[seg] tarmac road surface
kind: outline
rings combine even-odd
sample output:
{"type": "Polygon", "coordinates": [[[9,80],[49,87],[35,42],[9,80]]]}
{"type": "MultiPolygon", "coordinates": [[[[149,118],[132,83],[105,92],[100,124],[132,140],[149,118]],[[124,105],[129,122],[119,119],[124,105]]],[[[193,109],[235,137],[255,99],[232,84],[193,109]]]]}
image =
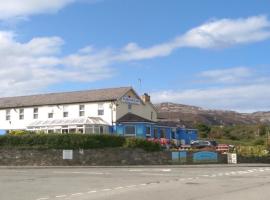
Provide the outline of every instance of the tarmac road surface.
{"type": "Polygon", "coordinates": [[[266,200],[270,200],[270,165],[239,165],[235,166],[225,165],[202,165],[198,166],[162,166],[118,167],[92,167],[86,168],[74,167],[34,168],[20,167],[12,168],[0,167],[0,200],[102,200],[157,200],[161,199],[204,200],[266,200]]]}

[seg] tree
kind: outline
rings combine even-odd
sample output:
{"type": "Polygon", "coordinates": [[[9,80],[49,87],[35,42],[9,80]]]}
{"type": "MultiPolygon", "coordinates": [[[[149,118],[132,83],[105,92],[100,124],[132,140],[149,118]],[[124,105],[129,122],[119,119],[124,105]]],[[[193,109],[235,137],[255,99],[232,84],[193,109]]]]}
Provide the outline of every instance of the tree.
{"type": "Polygon", "coordinates": [[[198,124],[197,127],[200,137],[205,138],[207,138],[209,134],[211,131],[211,127],[205,124],[198,124]]]}

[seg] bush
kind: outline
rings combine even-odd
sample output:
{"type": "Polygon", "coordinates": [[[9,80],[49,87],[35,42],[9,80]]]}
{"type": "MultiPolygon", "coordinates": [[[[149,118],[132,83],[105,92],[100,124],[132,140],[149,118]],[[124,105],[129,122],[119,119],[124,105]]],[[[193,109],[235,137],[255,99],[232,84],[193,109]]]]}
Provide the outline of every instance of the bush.
{"type": "Polygon", "coordinates": [[[37,133],[25,130],[13,130],[9,132],[8,135],[26,135],[31,134],[35,134],[37,133]]]}
{"type": "Polygon", "coordinates": [[[161,149],[161,145],[159,143],[151,142],[153,141],[148,141],[143,139],[131,138],[127,138],[125,143],[124,146],[124,147],[129,148],[140,148],[146,151],[160,151],[161,149]]]}
{"type": "Polygon", "coordinates": [[[28,148],[40,148],[61,149],[93,149],[97,148],[116,147],[122,147],[125,142],[125,138],[117,136],[107,135],[94,135],[72,134],[24,134],[20,135],[10,135],[0,136],[0,147],[6,147],[11,148],[9,147],[28,148]]]}
{"type": "Polygon", "coordinates": [[[119,136],[107,135],[99,135],[77,134],[10,134],[8,135],[0,136],[0,148],[21,148],[27,149],[31,148],[40,149],[86,149],[109,148],[119,147],[134,148],[140,148],[146,151],[161,151],[161,145],[150,141],[142,139],[131,138],[127,138],[119,136]]]}
{"type": "Polygon", "coordinates": [[[265,144],[265,140],[263,139],[256,139],[253,143],[253,145],[257,146],[260,145],[264,145],[265,144]]]}
{"type": "Polygon", "coordinates": [[[236,150],[239,155],[247,157],[259,157],[268,156],[269,154],[269,152],[265,146],[237,146],[236,150]]]}

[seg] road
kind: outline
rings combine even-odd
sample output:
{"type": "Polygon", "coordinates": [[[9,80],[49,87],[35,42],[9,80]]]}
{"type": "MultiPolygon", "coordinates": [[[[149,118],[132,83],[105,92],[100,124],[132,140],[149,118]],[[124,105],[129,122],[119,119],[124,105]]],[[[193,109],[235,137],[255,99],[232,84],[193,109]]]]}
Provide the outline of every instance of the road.
{"type": "Polygon", "coordinates": [[[114,167],[106,168],[102,167],[90,168],[59,168],[6,168],[4,167],[0,168],[0,200],[117,200],[157,200],[170,199],[193,200],[223,200],[227,199],[248,200],[268,200],[270,197],[270,165],[240,165],[236,166],[218,165],[205,165],[201,166],[181,166],[129,167],[114,167]]]}

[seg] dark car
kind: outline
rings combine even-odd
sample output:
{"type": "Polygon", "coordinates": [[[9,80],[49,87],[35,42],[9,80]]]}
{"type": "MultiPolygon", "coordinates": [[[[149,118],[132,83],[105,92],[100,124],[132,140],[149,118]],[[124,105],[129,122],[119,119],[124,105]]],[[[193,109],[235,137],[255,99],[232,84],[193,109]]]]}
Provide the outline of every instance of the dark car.
{"type": "Polygon", "coordinates": [[[217,146],[217,143],[214,141],[209,141],[199,140],[195,140],[197,141],[192,141],[191,143],[191,147],[194,148],[199,148],[197,149],[208,147],[213,147],[213,148],[217,146]]]}

